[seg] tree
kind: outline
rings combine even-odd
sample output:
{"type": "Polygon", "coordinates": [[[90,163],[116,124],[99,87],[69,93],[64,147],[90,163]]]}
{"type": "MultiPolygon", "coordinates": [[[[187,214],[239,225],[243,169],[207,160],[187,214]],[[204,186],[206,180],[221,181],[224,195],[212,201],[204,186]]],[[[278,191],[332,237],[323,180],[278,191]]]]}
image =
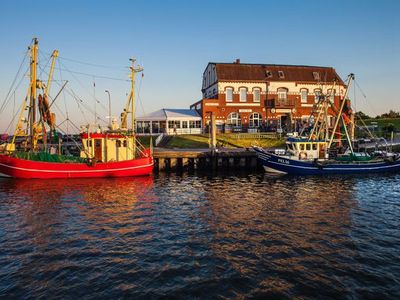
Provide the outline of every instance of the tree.
{"type": "Polygon", "coordinates": [[[371,117],[370,116],[366,114],[361,111],[359,111],[355,113],[355,119],[371,119],[371,117]]]}
{"type": "Polygon", "coordinates": [[[389,123],[385,125],[382,129],[384,132],[389,133],[393,132],[395,129],[395,127],[393,123],[389,123]]]}
{"type": "Polygon", "coordinates": [[[398,112],[393,111],[395,110],[391,110],[387,113],[384,113],[380,115],[376,116],[376,119],[385,118],[393,119],[396,118],[400,118],[400,113],[398,112]]]}

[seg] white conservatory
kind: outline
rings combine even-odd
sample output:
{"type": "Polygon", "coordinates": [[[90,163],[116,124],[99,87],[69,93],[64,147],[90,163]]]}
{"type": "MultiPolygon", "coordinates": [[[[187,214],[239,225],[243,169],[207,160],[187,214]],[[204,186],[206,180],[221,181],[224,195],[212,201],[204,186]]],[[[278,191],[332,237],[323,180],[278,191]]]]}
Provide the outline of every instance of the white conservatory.
{"type": "Polygon", "coordinates": [[[202,118],[195,110],[187,109],[161,109],[151,113],[140,117],[136,117],[136,133],[139,135],[154,135],[163,133],[168,135],[181,134],[202,134],[202,118]]]}

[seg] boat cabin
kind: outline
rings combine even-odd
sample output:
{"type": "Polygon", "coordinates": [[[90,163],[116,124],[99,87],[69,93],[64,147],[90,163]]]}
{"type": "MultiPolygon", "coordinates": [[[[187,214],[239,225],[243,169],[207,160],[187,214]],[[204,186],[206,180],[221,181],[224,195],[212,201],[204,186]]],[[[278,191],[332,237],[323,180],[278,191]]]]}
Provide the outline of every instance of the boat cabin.
{"type": "Polygon", "coordinates": [[[83,158],[95,159],[95,161],[100,162],[113,162],[129,160],[134,159],[135,137],[132,135],[126,135],[118,133],[109,133],[85,133],[81,134],[83,148],[80,155],[83,158]]]}
{"type": "Polygon", "coordinates": [[[324,159],[328,157],[327,145],[327,141],[317,140],[312,140],[297,138],[298,139],[293,138],[289,138],[286,142],[287,150],[291,155],[296,157],[300,160],[324,159]]]}

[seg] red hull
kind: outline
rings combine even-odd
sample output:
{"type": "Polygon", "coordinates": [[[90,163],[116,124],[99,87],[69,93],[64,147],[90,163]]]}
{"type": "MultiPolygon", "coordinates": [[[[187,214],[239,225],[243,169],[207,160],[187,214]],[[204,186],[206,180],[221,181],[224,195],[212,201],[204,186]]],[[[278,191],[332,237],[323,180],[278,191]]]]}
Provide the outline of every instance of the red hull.
{"type": "Polygon", "coordinates": [[[41,179],[58,178],[88,178],[111,177],[129,177],[134,176],[147,175],[151,173],[153,169],[153,160],[152,156],[125,161],[104,163],[98,163],[93,166],[83,163],[60,163],[44,162],[27,160],[11,157],[7,155],[0,155],[0,173],[15,178],[37,178],[41,179]]]}

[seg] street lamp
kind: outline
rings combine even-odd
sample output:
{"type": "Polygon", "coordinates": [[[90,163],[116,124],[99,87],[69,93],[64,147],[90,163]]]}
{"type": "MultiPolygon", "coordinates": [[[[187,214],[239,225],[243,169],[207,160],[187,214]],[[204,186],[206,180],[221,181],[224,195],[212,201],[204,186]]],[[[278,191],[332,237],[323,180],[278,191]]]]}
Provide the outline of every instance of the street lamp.
{"type": "Polygon", "coordinates": [[[109,106],[109,126],[111,130],[112,121],[111,112],[111,107],[110,92],[107,90],[104,91],[108,94],[109,106]]]}

